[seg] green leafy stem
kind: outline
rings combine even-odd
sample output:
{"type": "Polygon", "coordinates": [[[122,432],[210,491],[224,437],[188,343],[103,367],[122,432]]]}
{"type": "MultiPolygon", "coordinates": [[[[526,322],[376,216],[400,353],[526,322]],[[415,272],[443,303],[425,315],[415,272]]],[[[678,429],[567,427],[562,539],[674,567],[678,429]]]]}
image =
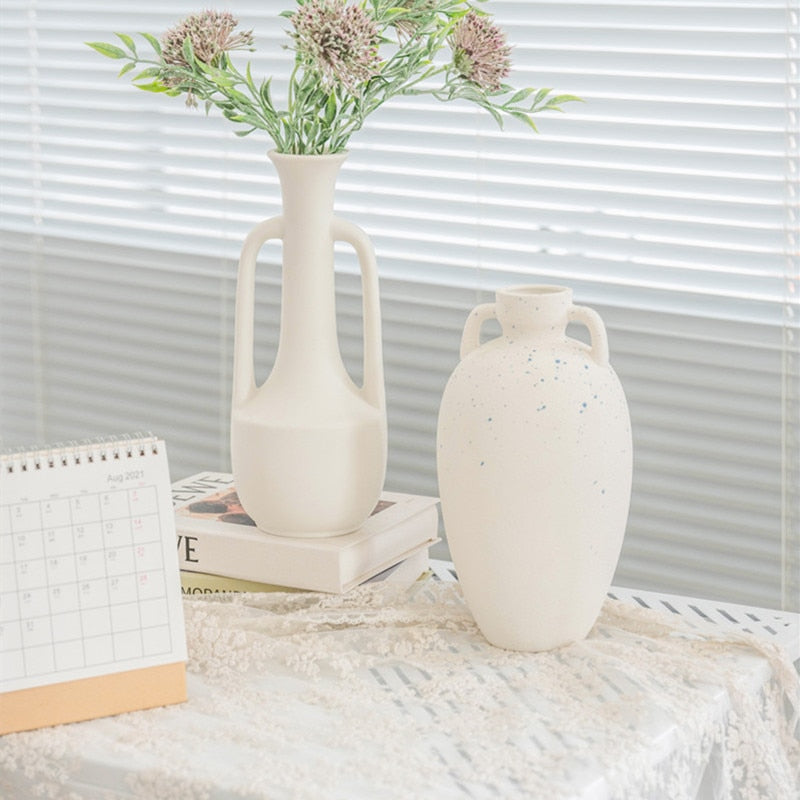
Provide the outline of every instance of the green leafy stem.
{"type": "Polygon", "coordinates": [[[86,44],[105,57],[126,62],[119,72],[119,77],[140,69],[131,79],[140,90],[174,96],[186,93],[188,105],[204,104],[207,114],[213,106],[238,127],[235,135],[242,136],[264,129],[280,153],[317,154],[343,151],[352,135],[362,127],[367,117],[394,96],[428,95],[445,102],[464,99],[488,111],[502,128],[505,117],[512,117],[537,130],[532,116],[543,111],[561,111],[564,103],[580,99],[569,94],[554,95],[550,89],[516,89],[506,84],[490,92],[462,77],[452,62],[436,64],[436,56],[446,45],[455,24],[466,12],[462,0],[439,0],[394,6],[395,0],[369,0],[380,30],[398,32],[397,41],[382,36],[382,42],[391,45],[393,53],[381,63],[378,72],[353,90],[338,82],[326,87],[309,59],[298,51],[289,83],[287,107],[278,110],[272,96],[272,78],[256,81],[252,76],[250,64],[241,73],[227,52],[220,52],[211,64],[198,59],[187,36],[183,43],[181,64],[167,63],[159,39],[148,33],[138,34],[150,45],[153,55],[141,56],[131,35],[116,33],[121,45],[92,41],[86,44]],[[412,31],[414,36],[403,36],[402,30],[412,31]]]}

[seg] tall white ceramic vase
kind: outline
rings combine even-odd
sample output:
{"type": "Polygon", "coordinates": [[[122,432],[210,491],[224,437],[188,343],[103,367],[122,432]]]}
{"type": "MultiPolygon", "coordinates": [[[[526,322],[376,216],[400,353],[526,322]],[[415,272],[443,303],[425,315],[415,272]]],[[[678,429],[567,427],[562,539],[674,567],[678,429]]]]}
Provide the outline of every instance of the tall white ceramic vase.
{"type": "Polygon", "coordinates": [[[258,224],[247,237],[241,254],[237,287],[231,429],[231,451],[234,479],[243,507],[262,530],[285,536],[310,537],[342,534],[358,528],[374,509],[383,487],[386,465],[387,439],[378,284],[373,247],[363,230],[333,215],[335,181],[346,155],[288,155],[271,152],[270,157],[278,172],[282,194],[282,215],[258,224]],[[282,286],[280,340],[272,370],[262,385],[256,386],[253,367],[254,285],[257,254],[265,240],[282,240],[282,286]],[[338,345],[336,319],[333,250],[335,241],[347,242],[356,250],[362,271],[364,384],[356,386],[344,367],[338,345]]]}
{"type": "Polygon", "coordinates": [[[462,337],[461,360],[447,384],[441,404],[438,427],[437,460],[440,496],[446,534],[466,603],[487,640],[502,648],[529,651],[547,650],[585,637],[597,618],[618,561],[628,515],[632,470],[632,447],[629,415],[622,387],[609,362],[605,327],[595,311],[573,304],[570,289],[551,286],[519,286],[496,292],[496,302],[476,307],[468,319],[462,337]],[[479,346],[482,322],[497,317],[503,334],[479,346]],[[591,335],[591,347],[565,334],[569,321],[587,325],[591,335]]]}

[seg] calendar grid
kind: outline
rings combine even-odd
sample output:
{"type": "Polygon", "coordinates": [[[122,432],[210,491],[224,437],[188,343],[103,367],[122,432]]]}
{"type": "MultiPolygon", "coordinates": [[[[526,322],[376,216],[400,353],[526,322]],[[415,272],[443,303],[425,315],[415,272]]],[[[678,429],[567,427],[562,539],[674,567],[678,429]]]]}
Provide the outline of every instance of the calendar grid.
{"type": "MultiPolygon", "coordinates": [[[[142,649],[144,649],[144,639],[142,633],[141,634],[142,618],[141,609],[137,602],[136,613],[137,619],[140,631],[139,636],[139,643],[142,649]]],[[[130,506],[130,499],[129,502],[129,515],[132,516],[133,514],[133,510],[130,506]]],[[[137,588],[137,598],[138,596],[138,586],[137,588]]]]}
{"type": "Polygon", "coordinates": [[[0,734],[178,702],[186,699],[185,662],[187,658],[170,482],[165,443],[153,437],[123,437],[0,455],[0,734]]]}
{"type": "MultiPolygon", "coordinates": [[[[78,622],[80,630],[80,646],[83,662],[84,664],[86,659],[85,636],[85,632],[82,619],[78,618],[78,622]]],[[[76,552],[73,538],[71,543],[70,554],[72,556],[73,564],[76,564],[76,552]]],[[[70,526],[71,528],[75,525],[71,506],[69,506],[70,520],[70,526]]]]}
{"type": "Polygon", "coordinates": [[[162,529],[159,517],[159,487],[151,483],[132,488],[90,493],[83,492],[51,499],[0,505],[0,652],[3,661],[0,675],[4,680],[70,672],[77,669],[123,663],[170,652],[176,642],[170,619],[162,549],[162,529]]]}

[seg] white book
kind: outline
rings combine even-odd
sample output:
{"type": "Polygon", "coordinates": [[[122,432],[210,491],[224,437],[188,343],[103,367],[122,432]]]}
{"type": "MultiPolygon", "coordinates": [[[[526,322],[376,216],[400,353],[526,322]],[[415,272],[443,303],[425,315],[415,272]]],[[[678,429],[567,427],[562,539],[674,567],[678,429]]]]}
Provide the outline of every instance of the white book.
{"type": "Polygon", "coordinates": [[[438,540],[438,498],[391,492],[384,492],[371,516],[357,531],[343,535],[310,539],[279,536],[259,530],[240,505],[231,473],[202,472],[173,484],[173,504],[175,512],[179,569],[308,590],[342,593],[423,550],[438,540]]]}

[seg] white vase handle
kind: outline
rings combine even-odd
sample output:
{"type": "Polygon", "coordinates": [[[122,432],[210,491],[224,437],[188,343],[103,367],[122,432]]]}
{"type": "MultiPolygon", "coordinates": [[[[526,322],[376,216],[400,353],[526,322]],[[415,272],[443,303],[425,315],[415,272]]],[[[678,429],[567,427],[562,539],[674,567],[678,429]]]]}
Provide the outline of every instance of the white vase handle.
{"type": "Polygon", "coordinates": [[[490,319],[496,318],[496,303],[487,303],[479,305],[473,309],[466,321],[462,335],[460,351],[460,358],[464,359],[467,355],[480,346],[480,334],[483,323],[490,319]]]}
{"type": "Polygon", "coordinates": [[[334,216],[331,225],[331,233],[334,241],[342,241],[351,245],[355,251],[360,265],[362,288],[363,350],[363,379],[362,394],[365,400],[383,412],[385,408],[385,390],[383,369],[381,320],[377,265],[373,245],[370,239],[362,229],[346,220],[334,216]]]}
{"type": "Polygon", "coordinates": [[[256,260],[261,247],[269,239],[281,239],[283,235],[283,216],[277,216],[261,222],[252,229],[244,241],[239,261],[235,308],[232,400],[234,407],[243,403],[255,392],[254,359],[254,312],[256,260]]]}
{"type": "Polygon", "coordinates": [[[569,321],[583,324],[588,328],[591,339],[591,356],[598,365],[607,366],[609,362],[609,346],[605,326],[599,314],[592,309],[584,306],[572,305],[568,313],[569,321]]]}

